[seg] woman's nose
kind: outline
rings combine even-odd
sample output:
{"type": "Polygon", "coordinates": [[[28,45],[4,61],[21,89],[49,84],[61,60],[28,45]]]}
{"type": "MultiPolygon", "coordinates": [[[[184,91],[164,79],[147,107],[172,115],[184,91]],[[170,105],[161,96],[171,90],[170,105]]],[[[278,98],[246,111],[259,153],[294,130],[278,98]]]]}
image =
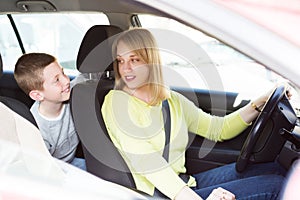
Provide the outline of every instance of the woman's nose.
{"type": "Polygon", "coordinates": [[[127,71],[125,72],[130,71],[132,70],[132,67],[129,61],[125,61],[122,65],[124,65],[122,67],[123,71],[127,71]]]}

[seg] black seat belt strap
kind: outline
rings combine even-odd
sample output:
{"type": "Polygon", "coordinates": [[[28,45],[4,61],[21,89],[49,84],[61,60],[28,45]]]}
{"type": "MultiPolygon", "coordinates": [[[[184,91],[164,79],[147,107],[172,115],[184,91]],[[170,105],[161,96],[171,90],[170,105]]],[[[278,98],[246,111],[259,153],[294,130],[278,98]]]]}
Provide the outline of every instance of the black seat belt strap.
{"type": "Polygon", "coordinates": [[[163,156],[168,163],[169,157],[169,152],[170,144],[169,146],[170,140],[170,135],[171,121],[169,105],[167,100],[164,100],[162,103],[162,109],[164,121],[165,137],[165,145],[163,153],[163,156]]]}
{"type": "MultiPolygon", "coordinates": [[[[163,153],[164,160],[165,159],[168,163],[169,159],[169,155],[170,141],[170,137],[171,121],[169,105],[167,100],[164,100],[162,103],[162,109],[164,121],[165,133],[165,145],[163,153]]],[[[188,183],[190,176],[186,174],[179,174],[179,176],[184,182],[188,183]]]]}

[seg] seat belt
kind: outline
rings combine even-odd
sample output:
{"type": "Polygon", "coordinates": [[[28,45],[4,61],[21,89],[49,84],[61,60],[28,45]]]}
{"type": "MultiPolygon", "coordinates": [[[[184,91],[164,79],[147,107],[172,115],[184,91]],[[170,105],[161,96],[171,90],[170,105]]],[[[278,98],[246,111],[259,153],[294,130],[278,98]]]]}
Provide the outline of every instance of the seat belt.
{"type": "MultiPolygon", "coordinates": [[[[162,103],[162,110],[164,123],[165,135],[165,144],[163,153],[163,157],[168,163],[169,157],[169,152],[170,134],[170,129],[171,125],[170,116],[170,112],[169,105],[167,100],[164,100],[162,103]]],[[[159,197],[159,199],[167,199],[167,197],[156,188],[155,188],[153,197],[159,197]]]]}
{"type": "Polygon", "coordinates": [[[168,162],[169,158],[169,152],[170,144],[169,146],[170,140],[170,131],[171,123],[170,112],[169,105],[167,100],[164,100],[162,103],[162,109],[164,122],[165,136],[165,145],[164,149],[163,154],[164,159],[168,162]]]}
{"type": "MultiPolygon", "coordinates": [[[[169,105],[167,100],[164,100],[162,103],[162,109],[164,121],[165,135],[165,145],[164,149],[163,154],[164,159],[168,162],[169,161],[169,157],[170,139],[170,135],[171,121],[169,105]]],[[[186,184],[189,180],[190,176],[186,174],[179,174],[179,176],[186,184]]]]}

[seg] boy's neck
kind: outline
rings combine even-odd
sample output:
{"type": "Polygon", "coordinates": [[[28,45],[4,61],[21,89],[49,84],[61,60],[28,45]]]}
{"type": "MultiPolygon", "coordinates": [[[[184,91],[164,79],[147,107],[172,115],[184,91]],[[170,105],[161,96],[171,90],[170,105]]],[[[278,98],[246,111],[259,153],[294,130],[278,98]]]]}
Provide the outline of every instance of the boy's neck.
{"type": "Polygon", "coordinates": [[[52,103],[43,101],[42,103],[41,101],[38,109],[41,114],[46,117],[51,118],[55,118],[59,116],[63,107],[64,104],[62,103],[52,103]]]}

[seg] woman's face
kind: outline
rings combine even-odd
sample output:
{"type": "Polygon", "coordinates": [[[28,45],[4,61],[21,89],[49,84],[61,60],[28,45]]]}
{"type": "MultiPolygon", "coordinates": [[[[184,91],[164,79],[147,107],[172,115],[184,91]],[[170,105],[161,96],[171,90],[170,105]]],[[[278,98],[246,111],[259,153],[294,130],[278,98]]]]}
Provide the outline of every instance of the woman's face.
{"type": "Polygon", "coordinates": [[[132,89],[136,89],[140,88],[144,86],[147,86],[149,78],[149,66],[137,55],[132,51],[121,41],[120,41],[117,46],[117,57],[118,67],[119,73],[122,79],[125,83],[128,88],[132,90],[132,89]]]}

